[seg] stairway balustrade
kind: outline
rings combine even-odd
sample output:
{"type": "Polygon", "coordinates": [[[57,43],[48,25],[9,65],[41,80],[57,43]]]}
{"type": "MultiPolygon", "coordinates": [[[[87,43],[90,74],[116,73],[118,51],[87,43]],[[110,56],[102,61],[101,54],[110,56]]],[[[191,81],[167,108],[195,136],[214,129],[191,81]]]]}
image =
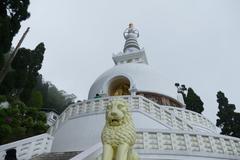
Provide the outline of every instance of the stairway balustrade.
{"type": "Polygon", "coordinates": [[[113,99],[123,99],[130,103],[131,108],[129,109],[132,111],[136,111],[141,112],[145,114],[168,127],[168,128],[191,131],[198,130],[199,127],[208,132],[216,133],[216,127],[207,119],[202,115],[185,109],[175,108],[177,107],[163,106],[158,104],[142,96],[119,96],[117,97],[110,97],[98,98],[76,103],[71,105],[67,108],[65,110],[59,117],[55,124],[48,130],[51,135],[55,133],[62,124],[69,119],[76,118],[80,116],[85,116],[95,114],[102,114],[105,112],[105,108],[109,101],[113,99]]]}

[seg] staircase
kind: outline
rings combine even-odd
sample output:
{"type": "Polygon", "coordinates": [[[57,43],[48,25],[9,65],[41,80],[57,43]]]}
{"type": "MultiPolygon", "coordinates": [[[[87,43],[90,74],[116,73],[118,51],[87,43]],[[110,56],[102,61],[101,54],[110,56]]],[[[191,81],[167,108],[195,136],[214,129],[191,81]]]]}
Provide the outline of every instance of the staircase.
{"type": "Polygon", "coordinates": [[[151,118],[170,129],[178,130],[191,131],[197,131],[204,130],[209,133],[213,133],[216,134],[216,128],[214,124],[213,124],[206,118],[202,115],[188,110],[175,107],[167,106],[163,106],[156,103],[144,97],[140,96],[119,96],[117,97],[108,97],[93,99],[88,100],[70,105],[59,117],[55,124],[51,126],[48,132],[50,135],[54,135],[57,130],[67,121],[75,117],[79,117],[88,115],[99,114],[105,114],[105,108],[109,101],[115,98],[120,98],[126,101],[130,104],[130,111],[140,112],[151,118]]]}
{"type": "Polygon", "coordinates": [[[82,152],[80,151],[74,151],[72,152],[57,152],[45,153],[36,157],[32,158],[32,160],[68,160],[77,155],[82,152]]]}
{"type": "Polygon", "coordinates": [[[53,138],[52,136],[46,133],[44,134],[43,134],[31,137],[17,141],[10,143],[2,145],[0,145],[0,160],[2,160],[5,158],[6,152],[6,151],[10,149],[14,149],[17,151],[16,155],[18,160],[28,160],[39,155],[50,152],[52,144],[53,138]]]}
{"type": "Polygon", "coordinates": [[[59,117],[58,119],[53,126],[51,126],[48,132],[50,135],[54,135],[55,133],[61,126],[63,124],[70,119],[71,119],[78,116],[83,116],[97,114],[102,113],[100,114],[105,114],[105,109],[110,100],[117,98],[120,98],[126,101],[130,104],[130,110],[140,112],[148,116],[149,117],[154,119],[163,125],[170,129],[178,129],[182,130],[191,131],[195,128],[191,125],[190,121],[188,121],[183,118],[178,117],[176,114],[171,111],[170,111],[165,107],[155,103],[152,101],[144,97],[140,96],[119,96],[117,97],[106,97],[97,99],[93,99],[85,101],[70,105],[59,117]]]}

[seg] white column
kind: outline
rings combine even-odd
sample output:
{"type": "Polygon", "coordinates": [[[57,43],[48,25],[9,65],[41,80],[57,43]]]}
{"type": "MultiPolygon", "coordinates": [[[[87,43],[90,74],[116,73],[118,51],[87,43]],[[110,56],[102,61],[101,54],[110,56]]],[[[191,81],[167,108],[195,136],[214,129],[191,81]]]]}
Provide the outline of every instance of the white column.
{"type": "Polygon", "coordinates": [[[148,132],[143,132],[143,141],[144,149],[148,149],[149,147],[149,143],[148,132]]]}
{"type": "Polygon", "coordinates": [[[237,149],[233,140],[231,138],[230,143],[233,149],[234,155],[238,155],[237,149]]]}
{"type": "Polygon", "coordinates": [[[158,146],[159,150],[163,150],[163,146],[161,145],[163,145],[162,134],[158,132],[157,134],[158,146]]]}

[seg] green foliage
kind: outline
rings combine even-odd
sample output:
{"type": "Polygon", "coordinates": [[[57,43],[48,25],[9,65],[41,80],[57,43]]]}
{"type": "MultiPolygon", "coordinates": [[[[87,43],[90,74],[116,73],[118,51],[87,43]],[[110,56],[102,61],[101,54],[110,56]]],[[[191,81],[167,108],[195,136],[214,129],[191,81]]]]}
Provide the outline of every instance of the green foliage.
{"type": "Polygon", "coordinates": [[[49,85],[48,93],[48,97],[47,106],[51,107],[60,113],[70,104],[74,102],[74,100],[76,97],[76,96],[72,94],[67,94],[65,91],[59,90],[55,87],[57,86],[55,86],[51,84],[52,85],[49,85]]]}
{"type": "MultiPolygon", "coordinates": [[[[11,125],[5,124],[0,124],[0,144],[5,144],[3,143],[7,142],[8,138],[9,140],[12,134],[12,127],[9,126],[11,125]]],[[[0,111],[1,113],[1,109],[0,111]]]]}
{"type": "Polygon", "coordinates": [[[36,86],[37,80],[37,76],[39,75],[38,71],[41,69],[45,48],[43,43],[41,43],[33,50],[23,48],[19,49],[19,50],[12,64],[12,71],[8,72],[8,73],[5,78],[0,87],[0,93],[5,95],[20,96],[20,98],[23,102],[27,104],[31,97],[33,88],[36,86]]]}
{"type": "MultiPolygon", "coordinates": [[[[39,43],[34,50],[20,48],[17,53],[6,76],[1,84],[0,89],[0,102],[3,102],[7,100],[10,104],[8,108],[0,108],[0,144],[11,142],[17,140],[38,134],[46,132],[48,126],[46,124],[46,118],[45,113],[41,112],[40,110],[43,104],[43,100],[41,92],[34,90],[37,82],[37,78],[39,75],[38,71],[41,69],[42,65],[43,57],[45,50],[44,43],[39,43]]],[[[0,3],[0,70],[4,64],[4,61],[6,57],[5,53],[9,53],[12,43],[13,38],[18,32],[21,26],[21,22],[27,19],[30,15],[27,10],[29,5],[29,0],[1,0],[0,3]]]]}
{"type": "Polygon", "coordinates": [[[204,106],[204,104],[199,96],[195,93],[193,89],[189,87],[188,89],[184,86],[186,85],[181,85],[181,87],[179,83],[175,83],[176,88],[177,86],[178,92],[178,93],[182,94],[184,101],[184,102],[186,105],[186,109],[196,112],[201,114],[204,110],[203,104],[204,106]],[[187,90],[187,96],[185,92],[185,91],[187,90]]]}
{"type": "MultiPolygon", "coordinates": [[[[40,111],[42,106],[47,107],[56,107],[60,113],[69,103],[73,102],[75,97],[67,94],[63,91],[59,91],[55,86],[50,83],[43,83],[42,79],[38,81],[39,74],[38,72],[41,68],[45,50],[44,43],[38,44],[34,50],[24,48],[20,48],[17,53],[6,76],[0,86],[0,102],[7,101],[10,103],[9,108],[0,108],[0,144],[6,143],[46,132],[48,126],[46,124],[46,117],[45,113],[40,111]]],[[[9,53],[10,49],[11,49],[13,37],[17,34],[21,26],[21,22],[27,19],[30,15],[27,10],[29,5],[29,0],[2,0],[0,3],[0,70],[4,64],[4,61],[6,57],[5,53],[9,53]]]]}
{"type": "MultiPolygon", "coordinates": [[[[1,61],[3,61],[3,54],[7,53],[10,49],[11,48],[11,44],[13,37],[12,35],[11,37],[11,18],[8,16],[4,14],[3,16],[1,13],[0,17],[0,34],[1,32],[0,37],[0,51],[1,61]]],[[[4,0],[0,2],[0,6],[2,6],[2,2],[3,4],[5,0],[4,0]]],[[[0,9],[0,12],[3,12],[2,11],[2,9],[0,9]]]]}
{"type": "Polygon", "coordinates": [[[234,114],[233,121],[234,119],[234,124],[232,130],[233,128],[233,136],[240,138],[240,113],[236,112],[234,114]]]}
{"type": "Polygon", "coordinates": [[[201,99],[194,91],[192,88],[188,88],[187,95],[184,99],[186,105],[186,109],[196,112],[201,114],[202,113],[204,109],[203,104],[204,104],[201,99]]]}
{"type": "Polygon", "coordinates": [[[28,104],[28,106],[35,107],[40,109],[41,108],[43,104],[43,100],[41,92],[37,91],[33,91],[29,101],[28,104]]]}
{"type": "Polygon", "coordinates": [[[0,54],[0,70],[4,65],[4,60],[5,62],[4,58],[4,55],[2,54],[0,54]]]}
{"type": "Polygon", "coordinates": [[[224,94],[223,92],[219,91],[217,94],[218,109],[219,109],[218,113],[217,114],[218,118],[216,124],[221,130],[221,134],[233,136],[238,137],[240,138],[240,113],[235,112],[236,107],[235,106],[234,104],[229,104],[228,99],[224,94]]]}
{"type": "Polygon", "coordinates": [[[18,32],[21,26],[21,24],[20,23],[30,17],[30,13],[27,11],[29,4],[29,0],[1,0],[0,3],[0,49],[0,55],[1,55],[9,51],[10,50],[13,38],[18,32]]]}
{"type": "Polygon", "coordinates": [[[20,101],[14,100],[16,101],[12,102],[9,108],[1,108],[0,111],[0,144],[8,143],[14,141],[21,139],[38,134],[45,133],[48,127],[46,124],[46,116],[44,112],[39,111],[39,109],[37,108],[32,107],[28,107],[23,103],[20,101]]]}
{"type": "Polygon", "coordinates": [[[0,103],[3,102],[5,102],[7,100],[6,96],[2,95],[0,95],[0,103]]]}
{"type": "Polygon", "coordinates": [[[75,95],[71,94],[67,94],[65,91],[57,89],[57,87],[50,82],[44,82],[41,76],[39,76],[37,82],[37,86],[36,84],[35,90],[41,92],[43,99],[43,108],[53,109],[59,113],[61,113],[69,104],[73,103],[76,97],[75,95]]]}

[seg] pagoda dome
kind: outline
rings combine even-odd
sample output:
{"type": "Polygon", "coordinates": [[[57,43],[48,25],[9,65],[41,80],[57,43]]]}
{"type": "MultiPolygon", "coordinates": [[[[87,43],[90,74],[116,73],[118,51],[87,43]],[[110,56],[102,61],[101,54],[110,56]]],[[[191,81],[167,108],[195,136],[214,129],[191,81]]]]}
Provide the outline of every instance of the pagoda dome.
{"type": "Polygon", "coordinates": [[[129,83],[129,89],[134,88],[139,92],[150,92],[157,93],[174,98],[176,97],[177,93],[176,94],[176,89],[173,82],[171,82],[159,74],[158,72],[148,65],[143,63],[127,63],[123,64],[120,64],[113,67],[105,72],[97,78],[93,84],[90,89],[88,99],[94,98],[97,94],[104,94],[107,96],[114,96],[110,94],[111,84],[118,80],[122,82],[125,81],[125,83],[129,83]]]}
{"type": "Polygon", "coordinates": [[[178,99],[177,89],[175,88],[174,83],[170,81],[165,78],[155,70],[149,66],[146,54],[144,49],[140,49],[137,40],[139,36],[139,31],[133,27],[133,24],[129,24],[129,26],[124,32],[124,38],[126,39],[123,51],[117,54],[114,54],[112,58],[115,64],[115,66],[108,70],[98,77],[91,87],[89,92],[88,99],[96,98],[106,96],[113,96],[136,95],[140,95],[150,99],[157,103],[161,105],[166,105],[180,107],[184,107],[182,100],[175,100],[178,99]]]}

